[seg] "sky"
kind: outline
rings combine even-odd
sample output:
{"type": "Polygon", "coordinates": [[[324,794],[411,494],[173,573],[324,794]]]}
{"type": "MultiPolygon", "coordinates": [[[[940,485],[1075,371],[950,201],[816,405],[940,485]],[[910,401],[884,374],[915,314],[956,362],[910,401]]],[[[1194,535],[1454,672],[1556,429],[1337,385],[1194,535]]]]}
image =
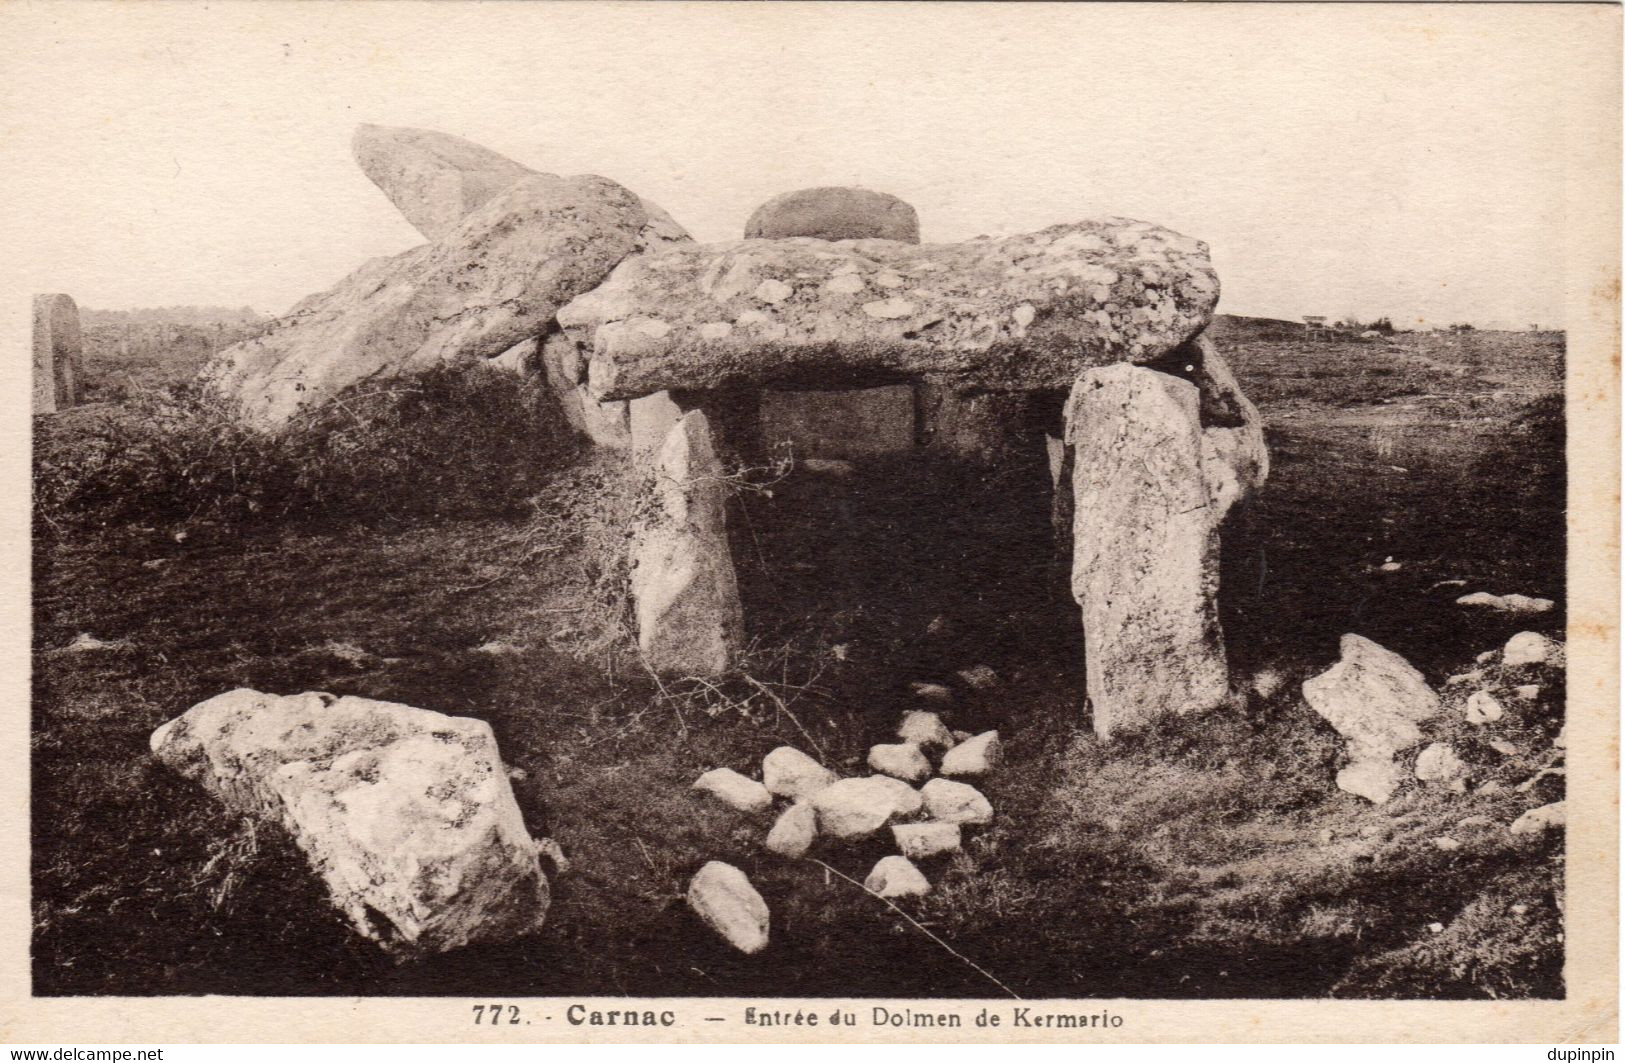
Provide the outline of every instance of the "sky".
{"type": "Polygon", "coordinates": [[[1595,107],[1618,92],[1618,10],[1512,5],[974,5],[359,3],[102,3],[14,0],[0,10],[0,188],[0,288],[13,311],[33,292],[61,291],[96,309],[210,303],[279,313],[373,257],[402,251],[422,239],[352,162],[348,141],[356,123],[414,126],[458,134],[549,173],[602,173],[663,206],[702,241],[736,239],[755,206],[783,190],[853,183],[896,194],[916,206],[926,242],[1015,233],[1105,213],[1145,218],[1208,242],[1223,285],[1220,312],[1270,316],[1392,317],[1398,324],[1563,324],[1573,144],[1596,131],[1595,107]]]}

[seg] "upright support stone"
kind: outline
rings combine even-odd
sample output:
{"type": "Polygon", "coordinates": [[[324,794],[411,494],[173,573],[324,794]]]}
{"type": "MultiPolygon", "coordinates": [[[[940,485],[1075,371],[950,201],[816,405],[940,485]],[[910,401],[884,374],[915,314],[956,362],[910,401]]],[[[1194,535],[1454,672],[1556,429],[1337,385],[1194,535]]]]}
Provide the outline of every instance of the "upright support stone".
{"type": "Polygon", "coordinates": [[[1077,380],[1066,408],[1067,442],[1073,447],[1074,543],[1072,591],[1083,612],[1088,691],[1096,731],[1103,737],[1148,724],[1167,715],[1207,711],[1219,705],[1228,693],[1228,671],[1216,605],[1219,556],[1218,528],[1225,506],[1203,465],[1206,454],[1196,384],[1141,367],[1119,364],[1085,371],[1077,380]]]}
{"type": "Polygon", "coordinates": [[[33,297],[33,413],[46,414],[71,407],[77,403],[82,353],[82,341],[78,309],[73,299],[66,294],[44,294],[33,297]]]}
{"type": "Polygon", "coordinates": [[[696,410],[685,413],[671,428],[649,465],[654,477],[654,510],[639,530],[634,547],[634,565],[631,579],[640,649],[648,666],[658,673],[680,675],[715,675],[727,670],[741,642],[743,626],[737,583],[727,536],[725,492],[706,414],[696,410]]]}

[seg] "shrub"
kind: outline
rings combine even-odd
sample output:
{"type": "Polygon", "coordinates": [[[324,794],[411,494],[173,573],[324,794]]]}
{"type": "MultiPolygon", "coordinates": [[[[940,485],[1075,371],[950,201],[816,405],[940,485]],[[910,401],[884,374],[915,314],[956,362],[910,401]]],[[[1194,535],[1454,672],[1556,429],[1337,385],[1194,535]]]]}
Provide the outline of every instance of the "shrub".
{"type": "Polygon", "coordinates": [[[136,523],[179,525],[200,521],[228,524],[342,518],[369,520],[440,516],[474,516],[520,511],[551,470],[571,458],[578,444],[554,399],[541,385],[498,370],[442,367],[415,376],[358,384],[273,435],[242,426],[227,405],[191,384],[142,392],[124,407],[84,409],[35,422],[34,511],[42,531],[136,523]]]}

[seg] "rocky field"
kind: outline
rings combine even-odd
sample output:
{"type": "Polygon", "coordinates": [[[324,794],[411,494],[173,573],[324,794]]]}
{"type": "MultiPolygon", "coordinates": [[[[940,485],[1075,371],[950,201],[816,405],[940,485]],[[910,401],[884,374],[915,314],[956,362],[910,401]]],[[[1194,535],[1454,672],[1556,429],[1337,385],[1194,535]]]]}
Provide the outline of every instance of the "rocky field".
{"type": "MultiPolygon", "coordinates": [[[[1053,544],[1044,449],[995,475],[939,460],[878,458],[856,470],[781,466],[739,478],[734,549],[753,646],[738,671],[717,681],[657,682],[636,665],[622,594],[621,463],[490,428],[462,443],[535,458],[512,475],[481,459],[425,480],[427,459],[394,466],[422,495],[414,505],[373,504],[352,481],[288,472],[285,509],[258,495],[229,507],[115,505],[82,492],[73,501],[94,520],[66,521],[59,480],[108,425],[155,415],[149,406],[90,405],[37,423],[33,744],[33,978],[36,993],[667,995],[1548,997],[1562,995],[1563,833],[1520,817],[1562,799],[1564,573],[1561,334],[1460,332],[1312,342],[1285,323],[1220,317],[1210,331],[1267,421],[1273,475],[1227,533],[1220,605],[1238,694],[1226,709],[1105,744],[1083,727],[1081,630],[1053,544]],[[190,706],[233,688],[375,697],[489,722],[529,833],[558,843],[546,923],[529,937],[398,963],[349,927],[282,830],[232,819],[208,794],[153,759],[148,736],[190,706]],[[961,849],[919,859],[932,889],[884,903],[861,886],[894,839],[822,840],[793,860],[763,846],[779,809],[738,810],[691,786],[719,767],[758,778],[764,755],[788,744],[842,775],[866,775],[869,755],[914,710],[935,711],[952,731],[999,734],[1003,761],[973,780],[994,811],[989,824],[965,824],[961,849]],[[1406,659],[1444,710],[1424,727],[1428,757],[1380,805],[1337,787],[1346,741],[1305,698],[1302,683],[1336,663],[1353,632],[1406,659]],[[685,903],[691,878],[713,859],[744,869],[770,911],[771,940],[752,954],[728,946],[685,903]],[[1457,603],[1475,592],[1552,600],[1542,613],[1457,603]],[[1526,630],[1553,637],[1538,661],[1503,648],[1526,630]],[[535,506],[468,502],[523,495],[535,506]]],[[[246,448],[227,440],[176,456],[164,483],[236,485],[246,448]]],[[[368,444],[337,432],[323,460],[352,466],[368,444]]]]}

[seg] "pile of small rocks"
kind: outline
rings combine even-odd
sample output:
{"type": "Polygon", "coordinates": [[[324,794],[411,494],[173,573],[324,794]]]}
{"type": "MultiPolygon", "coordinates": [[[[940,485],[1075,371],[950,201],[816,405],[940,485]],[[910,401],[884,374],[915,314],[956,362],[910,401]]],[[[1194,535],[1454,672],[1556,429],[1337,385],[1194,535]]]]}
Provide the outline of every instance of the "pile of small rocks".
{"type": "MultiPolygon", "coordinates": [[[[996,770],[1002,755],[997,730],[974,735],[950,730],[937,712],[916,710],[904,713],[896,733],[899,742],[873,745],[866,760],[873,774],[843,778],[797,748],[781,745],[763,757],[760,781],[729,768],[716,768],[701,775],[692,786],[733,810],[752,815],[767,813],[778,801],[783,808],[763,842],[768,851],[787,859],[801,859],[821,837],[840,844],[860,841],[888,829],[898,853],[879,859],[863,884],[870,892],[888,900],[925,895],[932,886],[916,862],[961,852],[964,828],[988,825],[995,814],[987,797],[963,779],[981,779],[996,770]]],[[[769,909],[742,870],[713,860],[696,873],[688,888],[688,904],[705,923],[736,948],[751,954],[767,947],[769,909]]]]}

